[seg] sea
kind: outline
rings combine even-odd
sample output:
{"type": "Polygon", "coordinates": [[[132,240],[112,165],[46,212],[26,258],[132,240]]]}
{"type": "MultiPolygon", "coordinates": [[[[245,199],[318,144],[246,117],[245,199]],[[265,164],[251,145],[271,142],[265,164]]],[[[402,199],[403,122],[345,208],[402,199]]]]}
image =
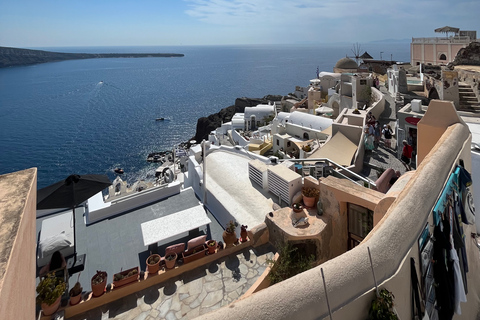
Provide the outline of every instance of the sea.
{"type": "MultiPolygon", "coordinates": [[[[184,53],[182,58],[109,58],[66,61],[0,69],[0,175],[33,167],[38,168],[37,187],[42,188],[65,178],[71,174],[106,174],[113,180],[115,176],[114,169],[121,166],[125,171],[124,177],[130,184],[139,179],[152,180],[157,165],[146,162],[148,153],[169,150],[194,136],[198,118],[207,116],[233,104],[238,97],[260,98],[268,94],[285,95],[295,91],[295,86],[307,86],[319,71],[332,71],[336,61],[346,56],[353,56],[353,44],[324,44],[320,45],[261,45],[225,46],[92,47],[31,48],[59,52],[101,53],[184,53]],[[162,116],[166,121],[154,121],[162,116]]],[[[366,51],[374,57],[408,62],[410,58],[409,43],[361,43],[361,52],[366,51]]]]}

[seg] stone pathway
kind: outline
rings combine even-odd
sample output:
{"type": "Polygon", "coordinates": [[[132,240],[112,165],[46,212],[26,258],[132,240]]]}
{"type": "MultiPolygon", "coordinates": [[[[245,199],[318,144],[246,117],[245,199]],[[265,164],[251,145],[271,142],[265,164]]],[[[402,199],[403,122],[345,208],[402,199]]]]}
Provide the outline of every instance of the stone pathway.
{"type": "Polygon", "coordinates": [[[114,319],[123,320],[190,319],[227,305],[237,299],[246,292],[264,271],[267,265],[266,258],[273,258],[274,248],[268,244],[255,249],[249,248],[245,249],[236,254],[218,260],[207,266],[201,267],[160,284],[141,291],[119,300],[74,317],[69,319],[73,320],[94,319],[99,320],[114,319]]]}

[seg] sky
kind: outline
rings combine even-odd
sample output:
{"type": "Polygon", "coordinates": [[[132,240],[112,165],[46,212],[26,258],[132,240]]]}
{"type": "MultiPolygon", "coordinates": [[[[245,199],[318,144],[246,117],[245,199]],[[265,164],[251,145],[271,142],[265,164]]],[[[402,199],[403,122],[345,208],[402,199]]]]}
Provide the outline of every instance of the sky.
{"type": "Polygon", "coordinates": [[[307,44],[368,42],[389,39],[410,39],[414,37],[425,37],[440,36],[432,30],[448,25],[465,30],[476,30],[480,38],[480,0],[474,0],[255,0],[44,0],[0,0],[0,46],[24,47],[101,46],[222,45],[258,44],[307,44]]]}

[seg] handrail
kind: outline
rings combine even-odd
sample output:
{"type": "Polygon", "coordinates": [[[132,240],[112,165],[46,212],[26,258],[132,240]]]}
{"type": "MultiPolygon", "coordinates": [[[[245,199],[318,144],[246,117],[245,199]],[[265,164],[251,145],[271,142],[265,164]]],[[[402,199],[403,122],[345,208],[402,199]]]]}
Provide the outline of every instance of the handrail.
{"type": "MultiPolygon", "coordinates": [[[[303,167],[305,161],[312,162],[316,162],[327,161],[331,164],[340,169],[344,170],[353,176],[367,183],[369,188],[373,187],[377,187],[375,183],[369,179],[360,175],[341,165],[327,158],[310,158],[306,159],[278,159],[279,162],[287,161],[296,162],[301,162],[303,167]]],[[[346,178],[355,183],[360,185],[362,185],[357,182],[345,176],[346,178]]],[[[308,167],[314,167],[316,166],[312,165],[308,167]]],[[[303,170],[302,172],[302,177],[303,175],[303,170]]],[[[343,173],[337,172],[341,174],[343,173]]]]}

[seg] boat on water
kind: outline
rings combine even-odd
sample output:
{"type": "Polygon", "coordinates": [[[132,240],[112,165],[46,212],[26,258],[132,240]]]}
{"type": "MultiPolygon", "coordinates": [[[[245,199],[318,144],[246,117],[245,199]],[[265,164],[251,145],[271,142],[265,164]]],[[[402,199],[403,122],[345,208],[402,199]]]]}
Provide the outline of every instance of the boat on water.
{"type": "Polygon", "coordinates": [[[162,117],[159,118],[156,118],[156,121],[163,121],[166,119],[162,117]]]}
{"type": "Polygon", "coordinates": [[[118,174],[123,174],[124,172],[125,171],[121,168],[116,168],[115,167],[114,172],[118,174]]]}

